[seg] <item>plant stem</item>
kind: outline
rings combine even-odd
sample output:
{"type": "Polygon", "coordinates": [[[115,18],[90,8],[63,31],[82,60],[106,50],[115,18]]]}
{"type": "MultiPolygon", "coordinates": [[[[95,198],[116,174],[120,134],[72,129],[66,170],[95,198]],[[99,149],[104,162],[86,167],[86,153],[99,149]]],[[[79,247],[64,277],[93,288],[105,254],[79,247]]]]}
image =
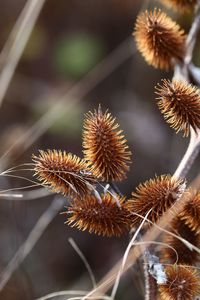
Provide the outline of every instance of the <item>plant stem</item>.
{"type": "Polygon", "coordinates": [[[185,178],[192,165],[200,150],[200,130],[196,131],[198,132],[196,134],[192,128],[191,127],[190,133],[191,131],[190,141],[187,149],[182,159],[175,172],[173,176],[177,178],[185,178]]]}
{"type": "MultiPolygon", "coordinates": [[[[176,65],[174,69],[174,74],[173,78],[186,80],[189,81],[189,72],[190,74],[189,65],[191,63],[193,52],[196,42],[200,26],[200,0],[198,0],[197,3],[196,9],[196,13],[186,41],[186,53],[184,61],[185,62],[181,65],[176,65]]],[[[200,129],[197,129],[197,133],[196,131],[195,133],[191,126],[190,131],[190,141],[187,149],[181,161],[174,174],[174,177],[179,178],[185,178],[192,165],[200,150],[200,129]]]]}
{"type": "Polygon", "coordinates": [[[143,270],[144,268],[145,287],[145,300],[156,300],[157,298],[157,283],[155,279],[149,272],[149,263],[147,258],[146,251],[148,251],[149,250],[145,250],[143,254],[143,259],[144,265],[143,270]]]}
{"type": "Polygon", "coordinates": [[[193,54],[193,52],[197,38],[198,33],[200,26],[200,0],[198,0],[197,3],[196,9],[196,13],[191,27],[186,41],[186,45],[187,53],[184,61],[185,65],[187,65],[191,62],[193,54]]]}

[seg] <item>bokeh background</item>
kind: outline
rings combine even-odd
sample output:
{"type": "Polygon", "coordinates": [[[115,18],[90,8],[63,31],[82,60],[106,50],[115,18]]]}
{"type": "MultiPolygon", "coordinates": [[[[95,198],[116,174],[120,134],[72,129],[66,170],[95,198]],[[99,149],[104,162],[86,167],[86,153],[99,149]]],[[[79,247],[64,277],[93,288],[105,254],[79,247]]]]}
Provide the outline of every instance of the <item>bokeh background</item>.
{"type": "MultiPolygon", "coordinates": [[[[1,106],[0,111],[0,167],[2,171],[14,166],[31,162],[32,153],[37,154],[39,149],[60,149],[82,156],[82,124],[85,113],[96,108],[101,103],[103,110],[109,109],[124,131],[133,155],[133,163],[126,180],[118,185],[127,198],[139,183],[156,175],[173,173],[189,141],[174,133],[164,121],[156,105],[153,86],[163,78],[171,78],[172,73],[165,73],[148,66],[136,50],[132,33],[136,16],[141,9],[155,6],[162,7],[158,1],[124,0],[58,0],[48,0],[44,5],[1,106]],[[62,103],[58,111],[57,105],[61,99],[62,103]],[[49,111],[48,118],[42,119],[49,111]]],[[[91,266],[97,281],[102,278],[124,253],[129,237],[119,239],[111,238],[104,238],[81,232],[64,225],[65,216],[58,214],[46,230],[36,245],[21,265],[14,273],[1,293],[0,298],[6,300],[35,299],[51,292],[62,290],[91,289],[91,282],[83,262],[68,242],[70,236],[74,239],[91,266]]],[[[30,189],[26,190],[27,199],[12,201],[2,196],[0,214],[0,272],[4,269],[36,223],[39,217],[51,203],[53,196],[39,197],[33,200],[28,199],[30,189]]],[[[0,0],[0,48],[3,48],[14,25],[26,2],[22,0],[0,0]]],[[[122,278],[117,295],[117,299],[143,299],[143,280],[139,263],[122,278]]],[[[31,183],[19,178],[0,176],[1,191],[25,187],[31,183]]],[[[169,12],[188,31],[191,19],[190,15],[182,17],[169,12]]],[[[19,171],[14,174],[32,179],[33,171],[19,171]]],[[[196,46],[195,63],[200,66],[200,55],[196,46]]],[[[188,181],[198,173],[194,165],[188,181]]],[[[0,56],[0,68],[3,64],[3,56],[0,56]]]]}

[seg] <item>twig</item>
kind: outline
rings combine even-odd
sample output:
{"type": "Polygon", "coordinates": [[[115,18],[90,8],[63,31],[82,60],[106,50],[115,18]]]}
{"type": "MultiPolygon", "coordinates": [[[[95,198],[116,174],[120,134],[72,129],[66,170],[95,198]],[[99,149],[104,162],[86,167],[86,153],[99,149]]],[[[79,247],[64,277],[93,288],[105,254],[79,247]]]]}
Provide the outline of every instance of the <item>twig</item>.
{"type": "MultiPolygon", "coordinates": [[[[167,227],[175,216],[178,215],[182,208],[189,200],[188,194],[184,193],[177,203],[172,207],[163,215],[158,223],[158,226],[153,226],[144,234],[143,239],[144,246],[141,250],[141,247],[137,246],[130,250],[127,260],[122,273],[126,272],[129,268],[133,266],[136,261],[140,256],[148,247],[144,242],[154,241],[160,234],[160,228],[167,228],[167,227]]],[[[97,288],[89,292],[83,299],[88,299],[88,297],[97,295],[101,294],[104,295],[108,289],[112,286],[116,279],[117,274],[120,267],[122,263],[121,259],[106,275],[99,284],[97,288]]],[[[192,183],[190,186],[193,189],[198,189],[200,186],[200,174],[192,183]]]]}
{"type": "Polygon", "coordinates": [[[180,163],[173,176],[177,178],[185,178],[193,163],[195,159],[199,153],[200,149],[200,129],[196,134],[192,128],[191,127],[190,133],[191,131],[191,135],[189,144],[187,149],[180,163]]]}
{"type": "Polygon", "coordinates": [[[139,235],[142,228],[145,222],[148,217],[148,216],[151,211],[152,210],[148,211],[146,215],[141,223],[137,229],[130,242],[129,243],[122,260],[122,263],[119,269],[113,289],[111,294],[111,298],[114,299],[116,294],[120,279],[121,276],[123,272],[124,266],[125,268],[126,261],[132,246],[133,246],[136,239],[138,235],[139,235]]]}
{"type": "Polygon", "coordinates": [[[145,300],[156,300],[157,298],[157,285],[156,281],[149,272],[148,267],[148,261],[146,261],[145,254],[143,256],[144,265],[143,263],[144,269],[145,287],[145,300]]]}
{"type": "Polygon", "coordinates": [[[198,0],[197,3],[196,9],[196,13],[192,24],[191,28],[187,37],[186,44],[187,53],[185,57],[184,63],[187,65],[191,62],[193,54],[193,52],[197,38],[198,32],[199,32],[200,24],[200,1],[198,0]]]}
{"type": "Polygon", "coordinates": [[[1,53],[0,60],[2,69],[0,75],[0,107],[4,97],[6,93],[14,73],[18,63],[26,45],[32,31],[37,20],[39,14],[46,0],[28,0],[17,21],[1,53]]]}
{"type": "MultiPolygon", "coordinates": [[[[194,47],[196,43],[197,37],[200,27],[200,0],[198,0],[196,9],[196,13],[186,41],[186,53],[184,61],[185,62],[181,65],[176,65],[174,69],[174,74],[173,79],[177,78],[189,81],[189,65],[191,62],[193,54],[194,47]]],[[[192,165],[200,150],[200,130],[198,129],[196,133],[194,131],[191,126],[190,131],[190,141],[187,149],[179,165],[174,174],[174,176],[178,178],[182,177],[184,178],[187,174],[192,165]]]]}
{"type": "Polygon", "coordinates": [[[13,273],[19,266],[31,251],[41,236],[45,231],[47,227],[57,214],[63,206],[64,204],[64,198],[62,198],[55,196],[57,197],[53,200],[51,204],[47,209],[41,216],[30,233],[25,241],[19,248],[4,270],[0,273],[0,291],[3,289],[11,277],[13,273]]]}

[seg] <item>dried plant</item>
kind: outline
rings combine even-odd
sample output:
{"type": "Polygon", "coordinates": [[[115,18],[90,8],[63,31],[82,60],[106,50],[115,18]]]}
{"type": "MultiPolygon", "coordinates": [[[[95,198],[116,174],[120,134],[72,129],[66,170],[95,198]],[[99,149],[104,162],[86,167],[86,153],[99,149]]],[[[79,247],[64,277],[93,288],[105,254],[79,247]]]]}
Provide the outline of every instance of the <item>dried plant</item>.
{"type": "Polygon", "coordinates": [[[182,212],[179,215],[180,218],[190,227],[192,231],[196,232],[196,234],[200,234],[200,191],[192,191],[190,196],[190,200],[188,202],[183,208],[182,212]]]}
{"type": "Polygon", "coordinates": [[[130,214],[127,208],[127,206],[124,196],[123,198],[117,195],[113,196],[109,193],[101,195],[102,201],[100,204],[95,196],[89,195],[83,198],[74,198],[73,200],[67,208],[66,214],[69,216],[66,223],[81,230],[87,230],[91,233],[93,232],[99,235],[108,236],[108,237],[115,236],[120,236],[126,232],[130,229],[130,214]]]}
{"type": "Polygon", "coordinates": [[[129,206],[129,210],[133,213],[132,223],[134,226],[139,224],[142,220],[140,216],[144,216],[151,210],[148,216],[149,220],[154,223],[161,217],[166,210],[170,208],[175,201],[179,199],[184,191],[185,187],[185,181],[181,179],[178,180],[170,175],[162,175],[146,181],[142,183],[136,188],[136,192],[132,192],[132,198],[128,202],[129,206]],[[140,215],[139,216],[133,214],[136,213],[140,215]]]}
{"type": "Polygon", "coordinates": [[[200,291],[199,282],[200,278],[198,273],[197,272],[197,271],[192,268],[185,266],[179,266],[173,265],[175,266],[170,266],[166,267],[167,280],[167,284],[161,285],[159,289],[161,297],[161,300],[176,300],[180,299],[185,300],[193,300],[195,296],[197,296],[200,291]]]}
{"type": "Polygon", "coordinates": [[[161,84],[156,85],[156,93],[159,97],[158,98],[158,106],[165,118],[172,128],[174,128],[177,132],[182,131],[184,132],[184,136],[188,136],[190,131],[190,125],[194,129],[195,133],[200,127],[200,92],[197,87],[187,83],[186,81],[174,80],[172,81],[164,79],[161,84]]]}
{"type": "Polygon", "coordinates": [[[38,156],[33,155],[33,158],[35,174],[41,183],[45,186],[49,188],[54,192],[63,194],[64,195],[84,195],[90,192],[93,188],[94,182],[95,184],[95,179],[92,174],[85,161],[73,154],[55,150],[50,150],[46,151],[40,151],[38,156]]]}
{"type": "Polygon", "coordinates": [[[160,0],[161,2],[169,7],[173,8],[175,10],[181,12],[179,13],[187,11],[192,11],[197,3],[197,0],[160,0]]]}
{"type": "Polygon", "coordinates": [[[186,264],[191,266],[196,264],[199,260],[200,256],[198,255],[200,254],[195,251],[190,249],[187,244],[186,244],[182,241],[185,240],[198,248],[200,247],[200,235],[194,230],[193,230],[178,216],[172,221],[170,231],[174,232],[178,237],[182,238],[182,240],[179,240],[176,236],[168,234],[165,234],[163,238],[164,243],[165,243],[173,248],[173,250],[170,248],[164,248],[161,252],[161,257],[167,260],[169,264],[170,263],[186,264]]]}
{"type": "MultiPolygon", "coordinates": [[[[88,112],[85,117],[83,129],[83,150],[84,158],[82,159],[73,154],[55,150],[40,151],[38,156],[33,155],[33,159],[35,175],[43,186],[47,187],[52,191],[69,197],[69,204],[63,214],[67,219],[65,223],[80,230],[109,237],[114,236],[118,237],[128,232],[135,233],[125,253],[120,271],[128,268],[125,263],[129,251],[142,227],[144,236],[148,236],[149,226],[142,226],[149,224],[154,228],[163,228],[156,225],[165,212],[171,212],[171,208],[174,204],[179,203],[186,188],[187,173],[200,148],[200,95],[197,87],[188,83],[189,79],[193,78],[196,83],[200,78],[192,76],[191,70],[193,66],[190,64],[193,50],[197,35],[197,29],[200,25],[200,3],[196,1],[183,1],[163,0],[162,3],[168,3],[176,9],[191,10],[198,4],[197,16],[187,37],[180,26],[159,9],[142,12],[137,18],[133,35],[138,49],[148,64],[158,68],[165,69],[174,68],[174,76],[172,80],[164,80],[156,86],[156,93],[158,97],[158,105],[166,120],[177,132],[183,131],[184,136],[190,135],[190,143],[187,151],[174,174],[157,176],[140,184],[129,200],[126,200],[127,196],[121,194],[114,182],[125,180],[131,161],[131,152],[122,131],[115,119],[107,109],[104,113],[100,106],[92,112],[88,112]]],[[[163,234],[164,241],[172,248],[161,249],[158,257],[155,253],[155,248],[151,245],[145,254],[147,266],[145,276],[153,280],[145,280],[145,300],[155,300],[153,295],[157,295],[159,290],[161,299],[168,300],[183,299],[192,300],[200,291],[199,275],[195,268],[199,258],[198,253],[190,250],[200,246],[199,207],[199,192],[188,193],[188,201],[177,216],[164,227],[171,226],[173,234],[163,234]],[[167,260],[176,265],[164,267],[163,261],[167,260]]],[[[106,283],[106,287],[115,279],[109,278],[106,283]]],[[[144,246],[140,253],[149,246],[144,246]]],[[[60,203],[56,209],[60,209],[60,203]]],[[[154,240],[156,235],[152,235],[154,240]]],[[[98,287],[94,290],[98,291],[98,287]]]]}
{"type": "MultiPolygon", "coordinates": [[[[200,102],[199,79],[200,69],[193,65],[193,51],[197,38],[198,28],[200,28],[200,0],[159,0],[164,4],[181,13],[190,12],[195,14],[192,25],[187,37],[182,28],[163,12],[157,8],[139,14],[136,21],[134,35],[137,47],[148,64],[158,68],[167,70],[173,67],[174,73],[172,80],[163,79],[161,84],[157,84],[156,90],[158,105],[166,120],[176,132],[182,131],[184,136],[190,136],[189,146],[181,162],[173,175],[161,175],[140,184],[128,201],[126,194],[121,193],[114,182],[125,180],[131,161],[131,152],[122,131],[115,119],[108,111],[102,112],[101,107],[86,114],[83,132],[83,147],[84,159],[80,158],[73,154],[58,150],[40,151],[38,155],[33,155],[33,164],[26,164],[21,171],[34,171],[39,183],[24,177],[19,178],[29,180],[35,186],[41,185],[62,196],[56,195],[50,206],[41,216],[27,238],[13,257],[5,270],[1,271],[0,278],[0,292],[21,262],[25,259],[49,224],[64,204],[68,197],[69,203],[64,214],[67,224],[80,230],[108,237],[115,236],[119,237],[125,233],[134,234],[120,263],[120,268],[116,267],[119,277],[125,269],[133,265],[134,259],[143,253],[142,259],[145,264],[145,300],[156,300],[157,298],[167,300],[194,300],[196,296],[200,294],[200,276],[198,271],[200,247],[200,191],[187,188],[185,193],[186,183],[188,172],[200,148],[200,102]],[[178,203],[183,204],[178,213],[170,209],[178,203]],[[158,236],[169,246],[162,250],[163,244],[156,241],[158,236]],[[166,211],[169,218],[162,223],[160,219],[166,211]],[[163,232],[166,227],[171,228],[172,234],[163,232]],[[156,228],[160,230],[157,236],[152,233],[156,228]],[[159,244],[160,248],[156,248],[152,243],[159,244]],[[132,261],[129,252],[135,255],[132,261]],[[183,195],[188,199],[182,203],[183,195]],[[150,230],[147,224],[151,224],[150,230]]],[[[0,56],[1,65],[0,78],[0,105],[9,87],[10,82],[40,11],[46,0],[29,0],[23,9],[0,56]]],[[[58,106],[46,113],[16,144],[20,145],[24,142],[23,150],[27,149],[60,115],[64,101],[63,93],[57,92],[52,96],[60,98],[58,106]],[[32,138],[26,143],[26,137],[32,138]]],[[[99,77],[91,80],[91,74],[79,84],[72,88],[68,94],[73,95],[80,91],[80,99],[88,93],[88,86],[93,87],[102,79],[109,68],[112,72],[114,59],[106,70],[102,72],[105,60],[99,69],[95,69],[99,77]],[[88,85],[83,89],[83,83],[88,85]]],[[[97,296],[84,294],[83,299],[109,299],[103,294],[116,277],[116,269],[114,276],[110,275],[102,284],[104,289],[102,294],[94,279],[93,283],[97,296]]],[[[13,173],[19,169],[13,167],[0,174],[9,177],[18,177],[13,173]]],[[[125,53],[126,58],[118,57],[117,67],[132,55],[125,53]]],[[[10,188],[5,191],[1,191],[1,195],[10,192],[10,188]]],[[[12,155],[9,151],[1,158],[2,162],[7,154],[12,155]]],[[[110,298],[115,299],[113,291],[110,298]]]]}
{"type": "Polygon", "coordinates": [[[126,174],[129,169],[129,165],[131,161],[131,153],[128,149],[127,142],[122,133],[123,131],[119,129],[119,125],[115,121],[111,114],[107,111],[103,113],[99,105],[99,108],[93,112],[89,112],[86,116],[84,123],[83,138],[83,144],[85,160],[88,162],[94,175],[101,180],[109,182],[114,181],[120,181],[126,178],[126,174]]]}
{"type": "Polygon", "coordinates": [[[155,67],[155,68],[168,69],[172,66],[172,59],[176,59],[180,61],[184,58],[185,52],[185,36],[184,32],[180,27],[180,26],[173,21],[166,14],[160,10],[154,8],[154,11],[146,11],[141,13],[137,18],[135,26],[135,30],[133,34],[135,37],[136,44],[138,49],[141,53],[147,63],[155,67]]]}

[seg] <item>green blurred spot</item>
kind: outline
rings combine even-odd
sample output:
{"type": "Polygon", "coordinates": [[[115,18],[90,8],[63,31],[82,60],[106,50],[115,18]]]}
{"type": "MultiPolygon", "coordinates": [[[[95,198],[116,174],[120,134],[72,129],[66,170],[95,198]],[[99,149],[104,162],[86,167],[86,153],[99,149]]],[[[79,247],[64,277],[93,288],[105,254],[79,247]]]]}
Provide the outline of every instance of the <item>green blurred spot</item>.
{"type": "Polygon", "coordinates": [[[87,33],[79,32],[69,35],[71,36],[66,36],[59,40],[56,46],[54,59],[55,61],[56,71],[62,75],[74,78],[75,79],[82,77],[86,73],[92,68],[101,60],[105,53],[105,47],[103,41],[97,37],[87,33]]]}
{"type": "MultiPolygon", "coordinates": [[[[83,123],[82,117],[84,110],[84,109],[80,102],[78,106],[71,107],[70,110],[67,108],[67,104],[66,102],[66,107],[63,105],[62,113],[58,119],[53,124],[48,130],[49,133],[66,137],[71,137],[75,136],[80,133],[82,126],[82,121],[83,123]]],[[[32,111],[34,118],[38,119],[39,118],[43,115],[55,104],[44,102],[37,105],[36,105],[32,107],[32,111]]]]}

